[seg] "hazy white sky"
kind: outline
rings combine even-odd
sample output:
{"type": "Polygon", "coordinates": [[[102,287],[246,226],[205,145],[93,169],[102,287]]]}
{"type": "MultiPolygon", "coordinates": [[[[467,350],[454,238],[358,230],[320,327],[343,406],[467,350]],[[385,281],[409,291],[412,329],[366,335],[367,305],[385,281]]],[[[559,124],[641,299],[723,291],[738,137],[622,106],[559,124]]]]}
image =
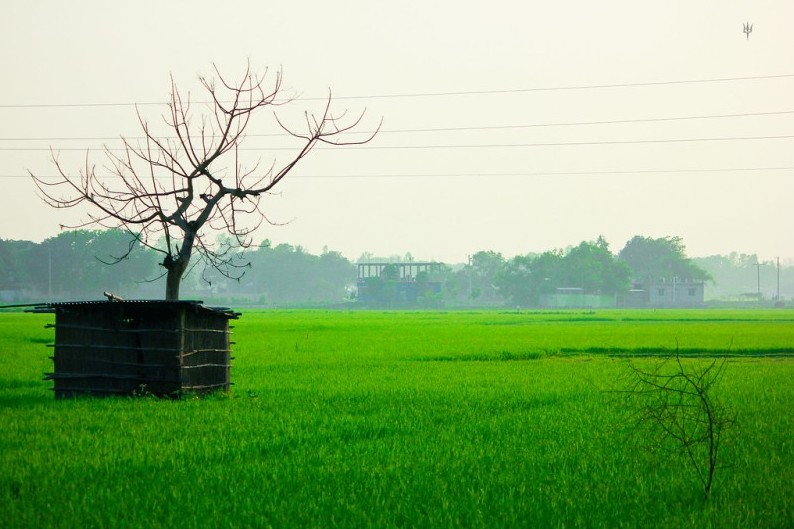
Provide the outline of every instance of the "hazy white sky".
{"type": "MultiPolygon", "coordinates": [[[[132,2],[78,1],[13,2],[5,6],[0,28],[3,75],[0,90],[0,238],[41,240],[58,232],[59,224],[74,221],[74,212],[52,210],[37,197],[25,171],[53,175],[48,149],[51,145],[75,171],[84,163],[86,148],[95,163],[102,165],[101,144],[117,145],[118,135],[138,135],[133,104],[164,101],[169,91],[169,75],[198,98],[197,74],[210,74],[212,62],[234,77],[249,59],[254,69],[282,66],[287,86],[303,96],[282,113],[316,110],[329,87],[337,98],[336,109],[367,110],[366,129],[383,118],[383,132],[367,147],[317,151],[287,179],[265,207],[271,219],[286,225],[262,227],[257,238],[302,245],[316,253],[326,245],[354,259],[366,251],[379,255],[411,253],[418,258],[460,262],[477,250],[497,250],[507,256],[564,247],[604,235],[616,252],[634,235],[683,237],[691,257],[730,252],[758,253],[762,258],[794,257],[794,6],[790,0],[546,1],[261,2],[140,1],[132,2]],[[741,29],[746,20],[754,25],[748,40],[741,29]]],[[[269,165],[279,138],[249,137],[245,146],[269,165]]],[[[141,112],[154,122],[164,107],[143,104],[141,112]]],[[[260,131],[268,130],[270,115],[262,114],[260,131]]]]}

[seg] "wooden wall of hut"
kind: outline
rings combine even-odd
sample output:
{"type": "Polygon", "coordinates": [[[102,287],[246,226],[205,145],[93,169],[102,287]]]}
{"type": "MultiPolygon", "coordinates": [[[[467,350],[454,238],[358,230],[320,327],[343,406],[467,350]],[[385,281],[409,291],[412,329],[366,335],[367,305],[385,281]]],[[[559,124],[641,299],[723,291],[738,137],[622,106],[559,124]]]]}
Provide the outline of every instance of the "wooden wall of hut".
{"type": "Polygon", "coordinates": [[[45,378],[53,380],[56,399],[80,395],[126,395],[146,393],[163,396],[178,396],[187,392],[204,393],[211,390],[229,390],[231,361],[229,320],[238,318],[239,314],[226,309],[209,308],[195,301],[99,301],[85,302],[54,303],[37,307],[34,311],[55,313],[55,323],[49,326],[55,328],[54,372],[45,374],[45,378]]]}

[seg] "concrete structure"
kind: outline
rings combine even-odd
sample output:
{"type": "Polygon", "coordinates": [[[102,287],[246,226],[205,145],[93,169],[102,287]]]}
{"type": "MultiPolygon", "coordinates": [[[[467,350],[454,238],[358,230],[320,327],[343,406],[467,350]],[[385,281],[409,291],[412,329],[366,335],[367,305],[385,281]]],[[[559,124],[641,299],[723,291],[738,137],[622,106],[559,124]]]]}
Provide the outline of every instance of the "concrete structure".
{"type": "Polygon", "coordinates": [[[358,263],[357,298],[359,302],[367,306],[389,308],[397,308],[417,305],[423,298],[440,294],[441,290],[441,282],[429,280],[432,273],[440,271],[444,265],[436,262],[369,262],[358,263]]]}
{"type": "Polygon", "coordinates": [[[649,306],[654,307],[701,307],[704,303],[704,281],[681,280],[675,277],[668,281],[662,279],[651,285],[647,285],[648,299],[649,306]]]}
{"type": "Polygon", "coordinates": [[[637,283],[621,301],[620,305],[624,307],[637,308],[694,308],[704,306],[705,283],[703,281],[683,280],[676,277],[669,279],[661,278],[654,282],[637,283]]]}

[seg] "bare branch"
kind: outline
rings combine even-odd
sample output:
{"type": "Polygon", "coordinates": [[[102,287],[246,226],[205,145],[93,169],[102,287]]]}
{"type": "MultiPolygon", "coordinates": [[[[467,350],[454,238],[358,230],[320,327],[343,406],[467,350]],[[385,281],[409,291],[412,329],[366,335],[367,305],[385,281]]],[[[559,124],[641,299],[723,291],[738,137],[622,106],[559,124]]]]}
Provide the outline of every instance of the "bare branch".
{"type": "Polygon", "coordinates": [[[626,420],[631,427],[631,434],[641,441],[651,452],[662,451],[672,456],[681,455],[697,476],[703,488],[705,499],[709,498],[716,469],[720,468],[718,456],[723,435],[735,421],[733,413],[720,403],[712,391],[724,372],[726,360],[719,361],[715,359],[702,367],[695,362],[685,364],[677,352],[673,355],[657,363],[648,370],[630,362],[623,378],[623,388],[616,392],[621,397],[621,405],[628,413],[626,420]]]}
{"type": "Polygon", "coordinates": [[[168,112],[162,115],[162,125],[171,131],[170,135],[158,135],[137,106],[135,111],[143,136],[136,142],[122,137],[124,148],[120,155],[105,146],[106,169],[112,178],[99,178],[87,152],[84,166],[76,175],[66,172],[55,152],[50,155],[60,177],[53,181],[31,175],[41,198],[54,208],[71,208],[88,204],[92,212],[80,226],[96,225],[107,228],[121,227],[135,234],[136,242],[161,252],[168,279],[166,298],[177,299],[180,278],[200,261],[223,272],[237,269],[237,265],[226,257],[229,249],[216,250],[205,237],[204,228],[228,233],[234,247],[245,248],[251,245],[253,232],[264,223],[274,224],[261,209],[260,195],[269,193],[320,143],[334,146],[359,145],[371,141],[380,129],[358,140],[345,136],[361,124],[367,110],[350,118],[347,111],[333,114],[331,91],[319,113],[304,112],[304,130],[292,130],[274,113],[274,121],[287,135],[301,141],[292,156],[281,163],[275,159],[268,165],[256,160],[246,166],[240,155],[240,145],[255,113],[268,107],[276,107],[293,101],[282,96],[283,78],[281,70],[256,75],[248,63],[236,83],[224,76],[213,64],[214,78],[199,77],[199,83],[211,100],[209,112],[194,111],[189,93],[183,94],[171,76],[168,112]],[[190,265],[194,250],[200,259],[190,265]],[[227,167],[219,165],[221,159],[229,159],[227,167]]]}

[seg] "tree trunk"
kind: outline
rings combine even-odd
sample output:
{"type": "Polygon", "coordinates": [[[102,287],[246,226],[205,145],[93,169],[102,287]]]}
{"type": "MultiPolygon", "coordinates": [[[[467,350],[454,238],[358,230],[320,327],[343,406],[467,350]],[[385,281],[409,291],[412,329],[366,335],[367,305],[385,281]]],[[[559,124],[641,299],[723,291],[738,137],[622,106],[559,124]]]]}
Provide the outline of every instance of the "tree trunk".
{"type": "Polygon", "coordinates": [[[175,301],[179,300],[179,292],[181,281],[185,268],[184,266],[180,266],[180,262],[178,262],[168,268],[166,280],[166,292],[165,299],[168,301],[175,301]]]}
{"type": "Polygon", "coordinates": [[[166,286],[166,301],[175,301],[179,300],[179,292],[182,278],[188,267],[195,237],[195,233],[187,233],[184,238],[178,254],[174,257],[171,255],[167,255],[162,265],[167,269],[166,286]]]}

